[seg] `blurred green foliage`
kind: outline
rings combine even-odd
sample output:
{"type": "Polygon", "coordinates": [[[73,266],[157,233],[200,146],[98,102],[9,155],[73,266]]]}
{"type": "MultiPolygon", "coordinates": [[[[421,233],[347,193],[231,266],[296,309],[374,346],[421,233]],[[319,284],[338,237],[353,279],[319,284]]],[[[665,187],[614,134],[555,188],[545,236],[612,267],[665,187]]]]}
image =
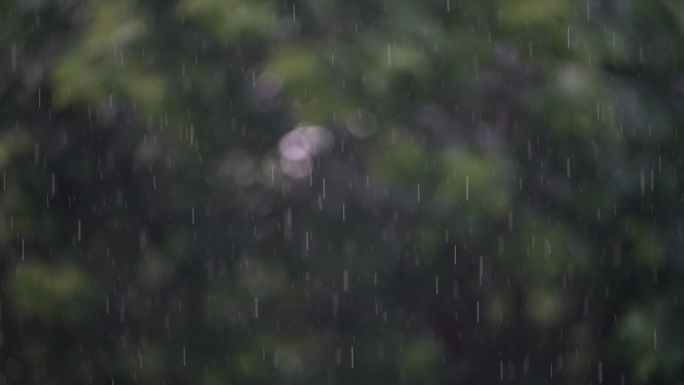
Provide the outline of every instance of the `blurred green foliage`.
{"type": "Polygon", "coordinates": [[[682,128],[684,124],[684,5],[678,1],[498,1],[180,0],[171,1],[17,0],[0,2],[0,172],[0,383],[319,384],[589,383],[672,384],[684,382],[683,239],[682,128]]]}

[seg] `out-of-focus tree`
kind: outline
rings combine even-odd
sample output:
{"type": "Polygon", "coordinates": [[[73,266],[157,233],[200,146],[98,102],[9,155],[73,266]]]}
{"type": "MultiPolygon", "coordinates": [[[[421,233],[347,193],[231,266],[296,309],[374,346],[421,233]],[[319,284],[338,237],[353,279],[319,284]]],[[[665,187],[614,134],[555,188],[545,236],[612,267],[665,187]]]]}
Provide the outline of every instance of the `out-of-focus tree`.
{"type": "Polygon", "coordinates": [[[181,0],[173,1],[37,0],[0,3],[0,143],[0,383],[319,383],[323,384],[370,383],[675,383],[684,377],[682,225],[683,212],[681,138],[684,121],[684,6],[675,1],[572,2],[563,0],[483,1],[311,1],[181,0]]]}

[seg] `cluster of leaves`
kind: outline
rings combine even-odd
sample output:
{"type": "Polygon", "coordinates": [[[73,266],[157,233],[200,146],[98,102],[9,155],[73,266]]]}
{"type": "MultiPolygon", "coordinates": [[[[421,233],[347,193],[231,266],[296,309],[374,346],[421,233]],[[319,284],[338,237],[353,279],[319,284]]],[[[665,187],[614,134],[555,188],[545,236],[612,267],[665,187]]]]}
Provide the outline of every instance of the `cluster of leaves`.
{"type": "Polygon", "coordinates": [[[678,294],[684,292],[682,138],[684,91],[684,6],[675,1],[474,0],[470,1],[208,0],[143,1],[69,0],[10,1],[0,3],[0,50],[5,53],[0,72],[0,383],[164,383],[168,384],[379,383],[674,383],[684,378],[684,312],[678,294]]]}

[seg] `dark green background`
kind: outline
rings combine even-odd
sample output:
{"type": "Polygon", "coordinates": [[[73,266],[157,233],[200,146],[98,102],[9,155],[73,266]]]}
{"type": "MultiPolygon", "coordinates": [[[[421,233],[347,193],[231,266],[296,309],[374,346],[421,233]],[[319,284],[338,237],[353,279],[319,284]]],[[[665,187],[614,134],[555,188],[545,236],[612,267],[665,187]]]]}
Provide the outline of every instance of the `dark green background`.
{"type": "Polygon", "coordinates": [[[0,10],[0,384],[621,384],[684,384],[684,195],[682,150],[684,146],[684,3],[673,0],[488,0],[341,0],[4,1],[0,10]]]}

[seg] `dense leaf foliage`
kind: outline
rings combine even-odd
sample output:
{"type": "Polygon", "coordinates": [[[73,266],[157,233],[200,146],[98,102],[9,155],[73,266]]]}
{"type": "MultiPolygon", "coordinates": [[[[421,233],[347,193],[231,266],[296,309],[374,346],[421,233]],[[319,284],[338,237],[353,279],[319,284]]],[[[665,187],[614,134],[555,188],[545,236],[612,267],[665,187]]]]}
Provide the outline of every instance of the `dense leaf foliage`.
{"type": "Polygon", "coordinates": [[[597,383],[676,383],[684,380],[683,239],[684,51],[684,2],[635,0],[573,2],[565,0],[482,1],[194,0],[156,1],[18,0],[0,2],[0,172],[0,383],[310,384],[597,383]]]}

